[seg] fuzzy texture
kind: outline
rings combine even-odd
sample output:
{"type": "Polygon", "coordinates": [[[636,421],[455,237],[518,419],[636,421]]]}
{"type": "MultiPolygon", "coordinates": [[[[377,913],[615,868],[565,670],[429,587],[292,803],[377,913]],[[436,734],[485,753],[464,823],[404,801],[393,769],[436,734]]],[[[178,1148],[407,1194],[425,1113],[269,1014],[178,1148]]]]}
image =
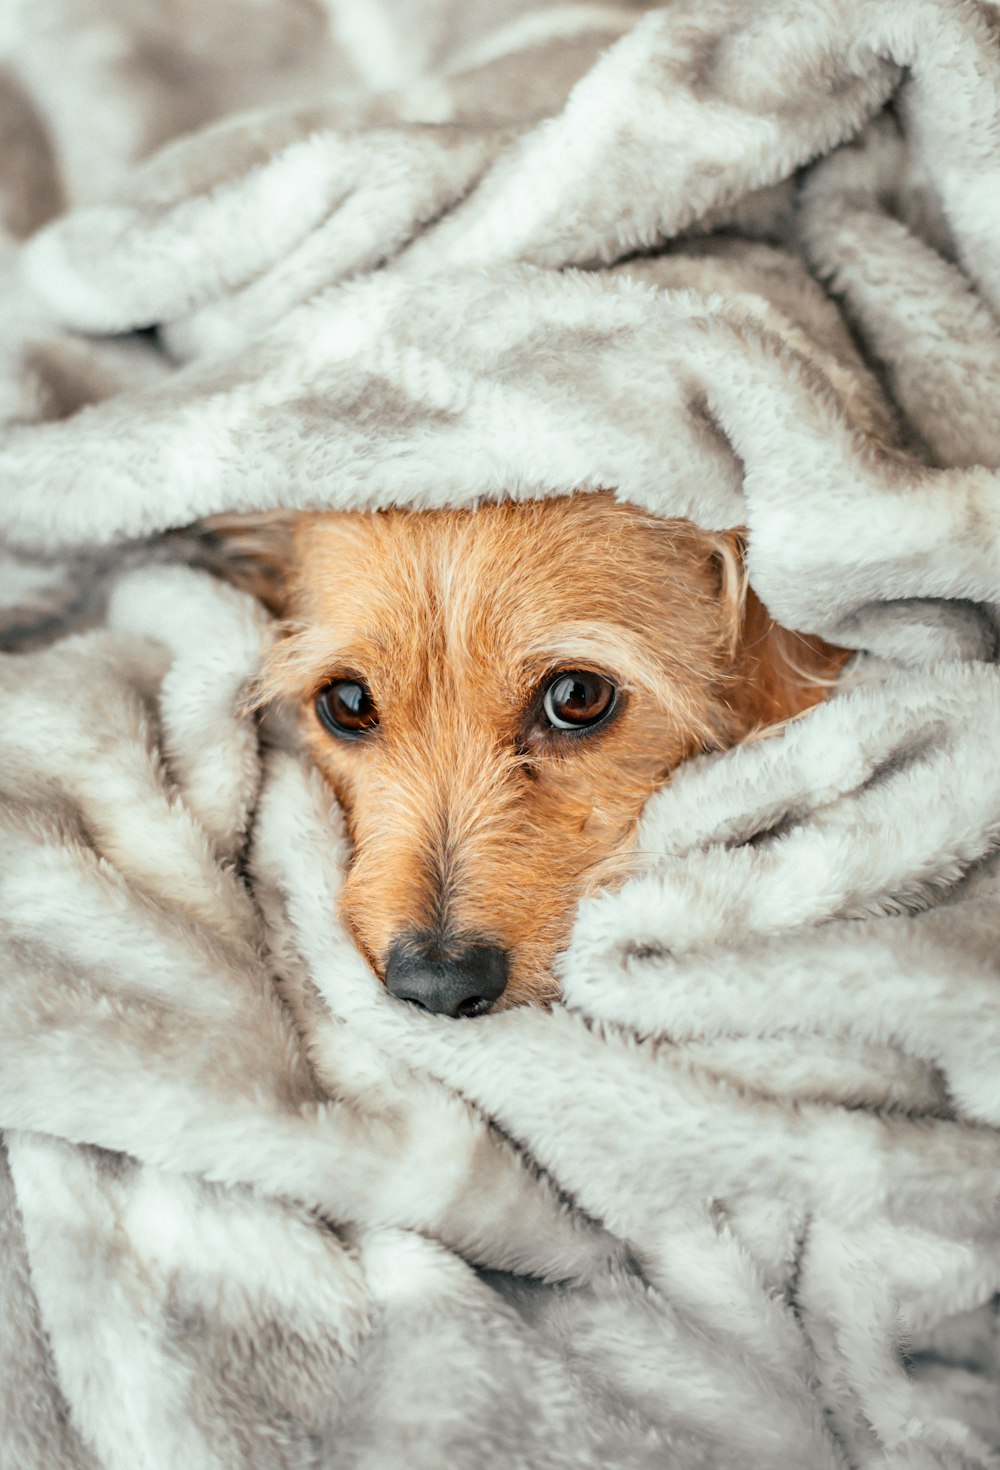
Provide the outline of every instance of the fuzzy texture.
{"type": "Polygon", "coordinates": [[[0,524],[4,536],[0,674],[0,1130],[0,1461],[19,1470],[390,1470],[604,1470],[980,1470],[1000,1463],[1000,860],[999,677],[1000,55],[996,7],[969,0],[673,0],[673,4],[318,0],[205,3],[54,0],[10,5],[0,24],[0,524]],[[634,875],[584,902],[559,968],[564,1003],[457,1023],[419,1013],[385,994],[335,916],[351,853],[337,803],[278,719],[257,727],[246,701],[272,633],[265,609],[205,569],[206,545],[180,529],[199,517],[254,511],[461,506],[607,488],[651,511],[719,531],[748,526],[751,584],[781,623],[863,651],[831,700],[774,738],[689,763],[646,805],[634,875]]]}

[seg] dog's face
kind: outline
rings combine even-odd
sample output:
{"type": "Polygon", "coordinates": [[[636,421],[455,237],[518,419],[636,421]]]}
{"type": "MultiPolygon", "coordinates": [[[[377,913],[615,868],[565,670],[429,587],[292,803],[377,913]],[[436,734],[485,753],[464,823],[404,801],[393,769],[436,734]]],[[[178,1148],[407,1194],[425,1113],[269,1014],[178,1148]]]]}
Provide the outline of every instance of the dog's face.
{"type": "MultiPolygon", "coordinates": [[[[732,744],[754,727],[793,712],[764,650],[773,625],[759,617],[749,651],[733,543],[682,523],[656,520],[603,494],[520,504],[504,503],[465,512],[326,513],[299,517],[288,548],[287,629],[264,673],[264,694],[297,704],[308,748],[345,809],[355,851],[343,894],[343,914],[372,966],[395,993],[437,1011],[463,1015],[553,996],[552,959],[566,940],[579,897],[614,872],[616,859],[628,851],[644,802],[680,762],[698,751],[732,744]]],[[[817,700],[822,688],[799,689],[796,710],[817,700]]]]}

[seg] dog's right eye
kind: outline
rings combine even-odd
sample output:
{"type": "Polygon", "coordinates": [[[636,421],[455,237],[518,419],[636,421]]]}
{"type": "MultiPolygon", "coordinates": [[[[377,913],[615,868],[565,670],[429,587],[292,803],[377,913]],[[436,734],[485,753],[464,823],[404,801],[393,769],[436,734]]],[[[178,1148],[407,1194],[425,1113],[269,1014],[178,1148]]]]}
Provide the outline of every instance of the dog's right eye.
{"type": "Polygon", "coordinates": [[[329,732],[341,739],[358,739],[378,726],[378,713],[370,692],[362,681],[355,679],[339,679],[331,682],[319,690],[315,698],[316,711],[321,722],[329,732]]]}

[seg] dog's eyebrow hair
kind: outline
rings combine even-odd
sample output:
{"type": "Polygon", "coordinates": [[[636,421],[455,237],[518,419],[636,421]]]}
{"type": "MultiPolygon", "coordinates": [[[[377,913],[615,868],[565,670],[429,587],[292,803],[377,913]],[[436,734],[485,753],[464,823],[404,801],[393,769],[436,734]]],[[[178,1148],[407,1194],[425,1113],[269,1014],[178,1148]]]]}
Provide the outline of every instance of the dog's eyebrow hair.
{"type": "Polygon", "coordinates": [[[565,626],[531,645],[527,651],[530,656],[566,666],[598,665],[609,674],[616,675],[624,681],[647,689],[659,699],[667,698],[671,707],[674,701],[669,698],[670,680],[666,670],[658,664],[638,642],[617,630],[613,632],[592,623],[580,623],[565,626]]]}
{"type": "Polygon", "coordinates": [[[282,635],[277,639],[266,656],[256,683],[255,703],[263,703],[271,698],[299,695],[307,686],[319,683],[328,675],[349,669],[364,675],[366,670],[359,668],[357,655],[348,648],[330,647],[329,634],[323,629],[309,624],[287,620],[284,625],[282,635]]]}

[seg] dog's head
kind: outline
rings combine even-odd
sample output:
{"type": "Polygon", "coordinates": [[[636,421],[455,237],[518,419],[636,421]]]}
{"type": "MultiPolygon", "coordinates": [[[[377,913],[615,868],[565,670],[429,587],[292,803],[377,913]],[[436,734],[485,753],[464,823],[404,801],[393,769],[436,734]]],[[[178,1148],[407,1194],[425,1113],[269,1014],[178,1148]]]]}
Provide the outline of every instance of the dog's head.
{"type": "Polygon", "coordinates": [[[737,537],[710,536],[685,522],[660,520],[599,493],[523,504],[492,504],[470,511],[327,513],[296,517],[277,539],[257,527],[232,539],[266,599],[286,618],[286,629],[263,673],[260,694],[296,705],[311,755],[344,806],[355,850],[342,898],[344,916],[373,967],[395,994],[449,1015],[474,1015],[495,1006],[552,998],[552,958],[566,940],[579,897],[620,870],[645,800],[686,757],[729,745],[818,701],[838,657],[817,642],[782,632],[744,590],[737,537]]]}

